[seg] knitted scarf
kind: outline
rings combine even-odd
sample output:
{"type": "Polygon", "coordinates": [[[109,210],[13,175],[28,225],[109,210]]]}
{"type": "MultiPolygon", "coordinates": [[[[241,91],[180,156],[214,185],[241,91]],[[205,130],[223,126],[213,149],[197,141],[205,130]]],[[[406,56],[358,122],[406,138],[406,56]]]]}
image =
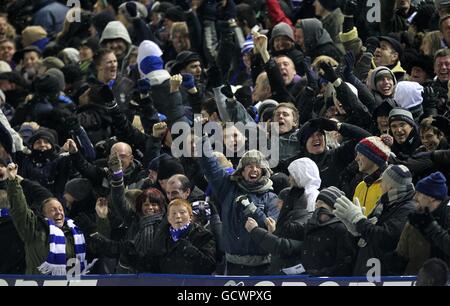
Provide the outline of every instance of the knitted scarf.
{"type": "Polygon", "coordinates": [[[178,229],[173,229],[171,226],[169,229],[171,237],[174,242],[178,241],[181,236],[182,235],[188,231],[190,224],[191,223],[189,223],[184,226],[178,229]]]}
{"type": "MultiPolygon", "coordinates": [[[[50,234],[49,237],[49,253],[45,262],[41,264],[38,268],[39,271],[44,274],[59,275],[66,275],[66,267],[67,263],[66,254],[66,243],[63,231],[59,228],[56,225],[51,219],[47,219],[50,234]]],[[[85,274],[89,272],[89,270],[97,260],[96,258],[91,264],[87,264],[86,258],[86,248],[84,234],[79,230],[71,219],[67,219],[65,220],[73,235],[75,244],[74,246],[76,257],[79,261],[81,274],[85,274]]]]}
{"type": "Polygon", "coordinates": [[[9,213],[9,209],[5,208],[1,209],[0,210],[0,218],[6,218],[10,216],[9,213]]]}
{"type": "Polygon", "coordinates": [[[392,205],[409,200],[411,200],[414,196],[415,190],[413,184],[407,184],[390,190],[382,195],[378,201],[376,206],[371,214],[371,216],[379,217],[382,213],[384,207],[392,206],[392,205]]]}

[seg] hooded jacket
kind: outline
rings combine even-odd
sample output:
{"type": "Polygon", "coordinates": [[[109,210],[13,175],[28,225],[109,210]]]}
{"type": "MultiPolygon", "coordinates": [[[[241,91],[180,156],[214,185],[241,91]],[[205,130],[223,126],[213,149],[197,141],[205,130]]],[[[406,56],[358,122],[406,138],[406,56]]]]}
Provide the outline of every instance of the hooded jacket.
{"type": "Polygon", "coordinates": [[[307,199],[307,210],[312,213],[315,209],[315,205],[321,183],[320,175],[319,170],[315,162],[308,158],[301,158],[294,161],[289,165],[288,169],[289,173],[293,178],[296,185],[305,189],[305,195],[307,199]]]}
{"type": "Polygon", "coordinates": [[[339,61],[343,56],[343,52],[338,49],[335,45],[329,34],[323,27],[322,22],[315,18],[310,18],[301,20],[301,26],[303,30],[304,36],[304,41],[305,51],[306,55],[310,56],[313,61],[317,57],[321,55],[326,55],[331,57],[339,61]]]}
{"type": "Polygon", "coordinates": [[[423,99],[422,95],[423,91],[423,86],[416,82],[406,81],[402,81],[397,84],[395,88],[394,99],[400,107],[408,110],[412,113],[415,120],[418,120],[423,113],[423,109],[422,105],[423,99]]]}
{"type": "Polygon", "coordinates": [[[118,73],[119,76],[123,76],[125,69],[125,64],[129,55],[131,48],[132,42],[129,34],[125,26],[119,21],[110,21],[107,25],[102,33],[99,43],[101,46],[106,40],[117,39],[123,39],[127,45],[127,49],[123,58],[118,59],[119,63],[119,67],[120,69],[118,73]]]}
{"type": "Polygon", "coordinates": [[[375,81],[379,73],[384,71],[388,72],[391,76],[393,80],[394,84],[394,88],[397,84],[397,79],[394,74],[392,70],[387,67],[383,66],[379,66],[373,70],[370,76],[369,85],[369,89],[371,90],[375,97],[375,101],[376,107],[380,105],[384,100],[386,97],[381,94],[378,90],[376,85],[376,81],[375,81]]]}

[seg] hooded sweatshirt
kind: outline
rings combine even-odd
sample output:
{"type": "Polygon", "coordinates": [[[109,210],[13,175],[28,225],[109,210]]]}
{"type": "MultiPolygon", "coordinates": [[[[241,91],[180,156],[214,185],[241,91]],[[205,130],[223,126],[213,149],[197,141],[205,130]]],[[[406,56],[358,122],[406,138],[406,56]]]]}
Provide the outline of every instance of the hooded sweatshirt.
{"type": "Polygon", "coordinates": [[[322,22],[315,18],[310,19],[305,19],[300,22],[302,26],[304,35],[304,43],[307,55],[308,54],[312,53],[314,49],[315,49],[319,46],[329,43],[333,43],[333,42],[328,32],[325,30],[323,28],[322,22]]]}
{"type": "Polygon", "coordinates": [[[422,103],[423,101],[422,93],[423,91],[423,86],[416,82],[406,81],[402,81],[397,84],[395,91],[394,98],[398,105],[403,108],[409,110],[412,114],[416,121],[423,113],[422,103]]]}
{"type": "Polygon", "coordinates": [[[288,168],[289,174],[292,176],[297,187],[303,187],[305,190],[305,195],[307,199],[307,208],[308,212],[313,212],[315,209],[315,205],[321,183],[320,174],[319,170],[315,162],[308,158],[304,157],[296,160],[291,163],[288,168]]]}
{"type": "Polygon", "coordinates": [[[99,43],[101,46],[106,40],[117,39],[123,39],[127,45],[127,49],[125,53],[124,58],[118,58],[120,71],[119,70],[119,75],[122,76],[125,70],[125,65],[131,49],[132,42],[128,32],[125,26],[119,21],[112,21],[107,24],[101,36],[99,43]]]}

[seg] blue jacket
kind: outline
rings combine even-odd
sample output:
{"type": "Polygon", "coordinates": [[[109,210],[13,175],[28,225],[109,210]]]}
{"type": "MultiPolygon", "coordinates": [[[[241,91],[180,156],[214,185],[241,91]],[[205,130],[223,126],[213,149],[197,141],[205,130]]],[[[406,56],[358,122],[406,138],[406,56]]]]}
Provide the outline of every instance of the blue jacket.
{"type": "MultiPolygon", "coordinates": [[[[208,181],[212,187],[214,193],[220,201],[219,202],[223,227],[223,241],[224,251],[229,254],[238,255],[266,255],[267,253],[259,248],[257,244],[251,240],[250,235],[246,230],[244,226],[249,216],[257,221],[259,227],[266,228],[264,221],[267,217],[271,217],[276,220],[278,216],[279,212],[276,206],[277,195],[270,191],[259,194],[253,193],[247,193],[239,188],[236,182],[230,181],[230,175],[219,164],[215,156],[209,157],[205,157],[205,155],[212,156],[205,151],[200,160],[200,164],[208,181]],[[239,195],[247,194],[250,200],[256,205],[257,210],[252,214],[245,217],[242,206],[235,203],[235,200],[239,195]]],[[[204,149],[207,151],[211,150],[210,146],[206,145],[204,149]]]]}

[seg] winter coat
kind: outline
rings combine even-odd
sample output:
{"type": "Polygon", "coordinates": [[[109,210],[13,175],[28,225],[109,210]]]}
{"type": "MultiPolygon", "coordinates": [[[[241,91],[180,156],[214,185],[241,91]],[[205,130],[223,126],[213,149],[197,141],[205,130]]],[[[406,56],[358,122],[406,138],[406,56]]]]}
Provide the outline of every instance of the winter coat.
{"type": "Polygon", "coordinates": [[[382,194],[381,183],[381,179],[380,177],[382,173],[381,171],[377,171],[367,176],[358,184],[353,195],[353,199],[358,198],[359,201],[362,207],[365,207],[366,211],[364,212],[367,217],[372,211],[382,194]]]}
{"type": "Polygon", "coordinates": [[[282,269],[294,266],[300,262],[301,249],[304,236],[304,227],[310,217],[310,213],[305,209],[307,205],[307,200],[305,196],[303,188],[292,187],[289,192],[288,197],[284,203],[277,221],[276,229],[272,235],[268,231],[260,227],[256,228],[250,232],[251,239],[257,243],[263,249],[272,254],[271,255],[270,270],[271,274],[283,274],[282,269]]]}
{"type": "Polygon", "coordinates": [[[78,119],[80,124],[86,131],[91,141],[94,145],[103,140],[110,138],[114,133],[112,129],[112,125],[113,121],[111,117],[104,106],[92,103],[79,107],[76,115],[78,119]]]}
{"type": "Polygon", "coordinates": [[[216,157],[211,155],[211,148],[208,140],[204,145],[204,153],[200,160],[200,164],[208,181],[212,187],[214,195],[221,199],[217,204],[221,213],[221,219],[223,223],[223,237],[224,251],[229,254],[241,256],[266,256],[267,252],[261,250],[255,242],[251,241],[250,236],[244,226],[248,217],[252,217],[258,222],[259,226],[265,228],[265,218],[270,217],[277,219],[278,215],[278,211],[276,206],[277,196],[272,191],[267,191],[260,193],[249,193],[241,189],[236,182],[230,180],[230,176],[219,164],[216,157]],[[242,206],[235,203],[235,199],[241,195],[247,195],[249,199],[257,208],[255,212],[250,215],[245,215],[242,206]]]}
{"type": "MultiPolygon", "coordinates": [[[[440,258],[449,264],[450,254],[446,254],[442,244],[435,244],[434,240],[431,237],[431,235],[423,234],[417,229],[408,223],[407,223],[404,228],[397,246],[396,253],[407,260],[407,265],[404,271],[401,271],[406,275],[417,275],[424,262],[429,259],[435,257],[440,258]]],[[[435,227],[445,231],[449,229],[450,219],[450,209],[449,198],[441,203],[440,207],[431,213],[435,219],[436,224],[430,225],[426,232],[432,232],[431,228],[435,227]]]]}
{"type": "Polygon", "coordinates": [[[366,275],[370,267],[367,267],[367,261],[372,258],[376,258],[380,260],[383,269],[383,259],[387,253],[392,252],[396,247],[403,229],[406,223],[408,214],[415,210],[415,203],[413,199],[414,192],[410,192],[402,198],[390,203],[381,204],[387,202],[384,198],[386,194],[383,195],[373,212],[367,217],[370,219],[363,219],[356,223],[356,230],[366,242],[361,244],[355,265],[354,271],[354,275],[366,275]],[[373,216],[377,218],[375,224],[369,221],[373,216]],[[380,215],[379,210],[382,210],[380,215]]]}
{"type": "MultiPolygon", "coordinates": [[[[24,244],[15,226],[11,217],[0,218],[0,245],[2,245],[0,252],[0,274],[24,274],[26,268],[24,244]]],[[[36,182],[31,181],[27,179],[23,179],[20,184],[23,190],[28,206],[36,211],[40,211],[42,201],[53,196],[49,191],[36,182]]],[[[4,180],[5,187],[6,188],[7,181],[4,180]]]]}
{"type": "Polygon", "coordinates": [[[352,269],[357,250],[356,249],[355,240],[347,230],[345,226],[339,221],[335,217],[324,223],[319,223],[315,214],[307,223],[302,249],[301,261],[307,272],[322,276],[348,276],[352,274],[352,269]]]}
{"type": "Polygon", "coordinates": [[[61,154],[59,155],[55,153],[55,149],[51,149],[51,152],[44,151],[44,152],[33,151],[31,155],[26,155],[21,152],[17,152],[15,156],[15,160],[19,165],[19,174],[21,176],[40,183],[44,187],[51,191],[57,198],[62,199],[65,185],[69,178],[71,173],[72,163],[70,157],[66,154],[61,154]]]}
{"type": "Polygon", "coordinates": [[[151,253],[151,272],[157,273],[176,274],[197,274],[210,275],[215,269],[216,245],[213,234],[199,225],[191,223],[187,232],[182,235],[179,240],[175,242],[171,237],[169,231],[170,225],[166,222],[162,222],[157,233],[151,253]]]}
{"type": "MultiPolygon", "coordinates": [[[[127,231],[125,239],[134,241],[135,250],[144,256],[149,255],[154,243],[157,229],[162,219],[162,215],[143,216],[134,209],[131,205],[135,203],[128,203],[125,198],[123,180],[110,185],[111,187],[111,198],[113,207],[117,210],[119,218],[120,218],[124,221],[123,225],[127,227],[127,231]]],[[[126,258],[120,257],[118,267],[120,273],[132,273],[136,272],[130,267],[130,263],[128,263],[126,258]]],[[[111,249],[109,253],[114,253],[111,249]]]]}
{"type": "MultiPolygon", "coordinates": [[[[26,258],[26,274],[41,274],[37,268],[46,260],[49,252],[49,227],[45,219],[36,215],[27,205],[27,203],[21,187],[16,178],[16,180],[8,182],[8,197],[11,207],[10,214],[13,222],[21,239],[24,243],[26,258]]],[[[66,226],[62,227],[66,241],[66,258],[75,258],[74,239],[71,230],[66,226]]]]}
{"type": "Polygon", "coordinates": [[[49,35],[55,35],[62,30],[66,15],[70,7],[62,4],[56,1],[43,0],[38,4],[34,4],[38,10],[34,13],[33,18],[32,25],[39,25],[43,27],[49,35]]]}

